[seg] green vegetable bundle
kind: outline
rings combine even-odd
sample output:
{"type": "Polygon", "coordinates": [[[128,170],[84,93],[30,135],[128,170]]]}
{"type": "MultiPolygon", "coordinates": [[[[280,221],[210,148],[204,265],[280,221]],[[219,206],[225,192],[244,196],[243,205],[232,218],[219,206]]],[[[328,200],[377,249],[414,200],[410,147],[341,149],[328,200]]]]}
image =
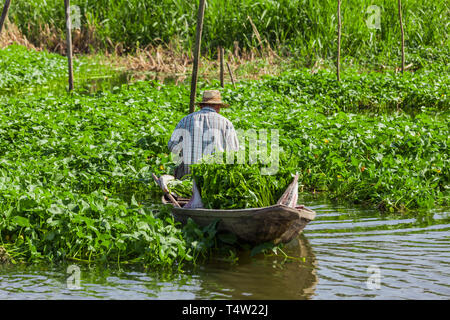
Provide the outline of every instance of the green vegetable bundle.
{"type": "Polygon", "coordinates": [[[178,196],[182,198],[190,198],[192,195],[192,188],[193,184],[192,180],[186,179],[182,179],[184,180],[173,180],[169,181],[167,186],[169,191],[174,193],[178,196]]]}
{"type": "Polygon", "coordinates": [[[289,166],[286,156],[280,157],[279,168],[273,175],[262,175],[261,168],[267,166],[262,163],[258,162],[251,164],[222,164],[202,162],[191,166],[192,177],[195,181],[200,193],[205,208],[212,209],[235,209],[263,207],[273,205],[277,202],[293,179],[294,169],[289,166]]]}

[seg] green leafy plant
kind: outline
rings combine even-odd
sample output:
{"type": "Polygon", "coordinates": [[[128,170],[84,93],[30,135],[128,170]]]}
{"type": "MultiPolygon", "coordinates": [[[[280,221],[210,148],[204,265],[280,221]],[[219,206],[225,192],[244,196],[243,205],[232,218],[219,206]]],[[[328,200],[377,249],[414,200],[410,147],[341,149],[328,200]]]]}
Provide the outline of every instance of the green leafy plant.
{"type": "Polygon", "coordinates": [[[188,179],[184,179],[180,180],[172,180],[168,182],[168,187],[169,191],[174,193],[180,197],[185,198],[191,198],[192,194],[192,189],[193,185],[192,180],[188,179]]]}
{"type": "MultiPolygon", "coordinates": [[[[249,0],[232,1],[210,0],[206,9],[202,43],[204,52],[215,53],[218,45],[232,50],[236,41],[242,48],[254,48],[260,45],[252,23],[259,34],[264,46],[268,44],[281,53],[296,54],[296,58],[312,64],[320,58],[326,59],[335,57],[336,31],[337,26],[336,11],[336,2],[332,0],[282,0],[278,1],[264,0],[256,2],[249,0]]],[[[175,0],[155,0],[150,3],[142,0],[108,0],[88,1],[74,0],[71,4],[80,7],[80,34],[83,40],[75,43],[82,50],[114,49],[120,44],[125,50],[130,51],[150,45],[168,44],[175,39],[179,39],[179,46],[190,51],[193,47],[196,21],[197,3],[193,1],[175,0]]],[[[396,62],[398,55],[399,27],[396,2],[377,0],[349,0],[343,3],[342,17],[343,21],[342,55],[379,65],[396,62]],[[366,23],[370,18],[369,7],[374,5],[380,7],[382,18],[379,30],[368,28],[366,23]]],[[[12,2],[10,12],[11,19],[29,39],[37,45],[58,49],[58,44],[64,41],[65,29],[65,19],[64,8],[58,0],[31,0],[12,2]],[[45,30],[50,30],[47,35],[45,30]]],[[[449,8],[447,1],[441,0],[433,1],[411,0],[403,4],[403,19],[407,29],[406,51],[414,50],[419,47],[448,47],[447,24],[449,8]]]]}
{"type": "MultiPolygon", "coordinates": [[[[292,174],[294,169],[289,166],[286,156],[280,158],[286,160],[278,164],[280,169],[273,175],[263,175],[261,170],[265,164],[260,161],[250,164],[240,164],[212,163],[204,162],[197,164],[191,165],[192,175],[200,192],[202,199],[205,208],[216,209],[225,209],[256,208],[274,205],[284,192],[287,187],[292,181],[292,174]]],[[[233,152],[231,153],[223,153],[223,157],[226,158],[230,155],[237,159],[237,154],[233,152]]]]}
{"type": "MultiPolygon", "coordinates": [[[[185,230],[174,221],[168,209],[160,204],[162,192],[151,178],[151,174],[169,174],[172,166],[166,145],[178,121],[188,112],[190,86],[141,81],[92,95],[40,89],[23,95],[4,95],[0,98],[0,243],[14,260],[33,262],[55,262],[66,260],[119,263],[143,263],[150,266],[177,267],[206,253],[220,240],[214,229],[195,231],[199,227],[187,226],[185,230]]],[[[449,205],[449,98],[446,89],[450,83],[446,65],[430,70],[419,70],[411,74],[343,72],[341,84],[336,83],[331,72],[321,71],[313,74],[307,69],[288,72],[280,77],[268,77],[260,81],[245,81],[222,89],[223,97],[231,106],[222,112],[236,127],[244,130],[277,128],[280,132],[279,142],[286,155],[286,159],[280,159],[280,177],[262,177],[255,168],[245,165],[228,168],[223,165],[199,167],[206,175],[198,176],[216,183],[202,183],[212,190],[205,197],[209,206],[243,207],[260,206],[277,200],[277,192],[290,182],[292,173],[299,172],[303,193],[323,192],[329,198],[349,204],[363,204],[394,212],[449,205]],[[239,195],[248,195],[248,188],[255,194],[254,198],[239,195]],[[236,202],[227,201],[227,191],[232,199],[241,199],[236,202]]],[[[199,90],[219,87],[219,83],[208,84],[201,81],[199,90]]],[[[19,59],[14,69],[29,67],[29,61],[19,59]]],[[[9,66],[1,65],[0,74],[10,72],[9,66]]],[[[37,51],[46,59],[61,59],[37,51]]],[[[45,64],[36,63],[36,69],[45,68],[45,64]]],[[[33,79],[28,84],[40,88],[33,79]]]]}

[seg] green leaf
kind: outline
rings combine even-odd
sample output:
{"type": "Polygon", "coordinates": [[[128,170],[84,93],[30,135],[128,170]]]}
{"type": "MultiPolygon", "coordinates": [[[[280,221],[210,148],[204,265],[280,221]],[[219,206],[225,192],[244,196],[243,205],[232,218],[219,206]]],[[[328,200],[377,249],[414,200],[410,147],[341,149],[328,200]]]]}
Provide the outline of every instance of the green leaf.
{"type": "Polygon", "coordinates": [[[13,219],[12,219],[15,224],[21,227],[29,227],[30,225],[30,223],[28,219],[24,217],[20,216],[14,216],[13,219]]]}

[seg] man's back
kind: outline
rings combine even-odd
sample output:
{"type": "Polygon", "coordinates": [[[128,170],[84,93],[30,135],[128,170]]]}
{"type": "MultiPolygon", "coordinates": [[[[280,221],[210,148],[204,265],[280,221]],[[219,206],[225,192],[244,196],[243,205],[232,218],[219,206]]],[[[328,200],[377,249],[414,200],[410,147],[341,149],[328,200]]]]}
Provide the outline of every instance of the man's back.
{"type": "Polygon", "coordinates": [[[210,154],[216,151],[238,150],[239,146],[237,136],[233,124],[227,119],[218,113],[211,107],[203,107],[201,110],[186,116],[179,122],[168,144],[169,150],[173,153],[180,156],[184,165],[183,175],[189,173],[189,164],[197,163],[204,155],[210,154]]]}

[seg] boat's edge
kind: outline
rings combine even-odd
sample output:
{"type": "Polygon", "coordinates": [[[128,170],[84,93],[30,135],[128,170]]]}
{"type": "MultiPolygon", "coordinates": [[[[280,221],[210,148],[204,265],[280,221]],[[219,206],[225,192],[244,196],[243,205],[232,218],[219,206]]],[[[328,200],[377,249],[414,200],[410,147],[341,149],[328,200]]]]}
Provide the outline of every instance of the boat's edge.
{"type": "MultiPolygon", "coordinates": [[[[305,207],[301,208],[294,208],[286,206],[282,204],[277,204],[265,207],[257,208],[235,209],[217,209],[195,208],[183,208],[173,207],[172,211],[177,214],[195,216],[208,216],[212,218],[216,217],[219,218],[229,217],[231,218],[246,217],[250,215],[254,215],[263,212],[271,210],[279,210],[292,212],[298,214],[300,218],[303,218],[311,221],[315,219],[316,212],[310,209],[305,207]]],[[[169,204],[163,195],[162,202],[165,204],[169,204]]]]}

